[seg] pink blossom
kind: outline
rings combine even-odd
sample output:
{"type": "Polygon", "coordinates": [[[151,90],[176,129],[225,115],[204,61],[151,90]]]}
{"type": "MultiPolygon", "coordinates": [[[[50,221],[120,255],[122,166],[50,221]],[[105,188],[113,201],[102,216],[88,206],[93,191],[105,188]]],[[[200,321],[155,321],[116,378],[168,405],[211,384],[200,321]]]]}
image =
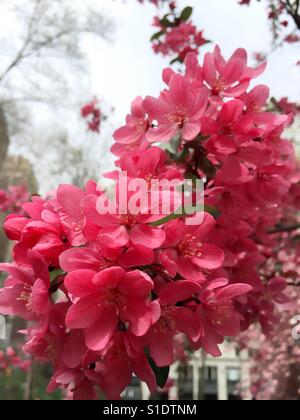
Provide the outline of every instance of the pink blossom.
{"type": "Polygon", "coordinates": [[[29,221],[23,229],[21,239],[14,247],[14,257],[16,261],[22,264],[27,264],[27,252],[31,249],[37,252],[52,266],[56,266],[57,264],[59,254],[66,248],[63,237],[60,230],[57,226],[41,221],[29,221]]]}
{"type": "Polygon", "coordinates": [[[247,67],[247,52],[243,49],[237,49],[235,52],[227,62],[222,55],[219,47],[217,46],[213,53],[208,53],[205,55],[203,67],[203,77],[205,82],[210,89],[213,96],[237,97],[244,93],[249,86],[250,80],[259,76],[264,70],[267,64],[263,63],[256,69],[254,69],[247,67]]]}
{"type": "Polygon", "coordinates": [[[166,234],[166,241],[160,254],[160,260],[162,264],[173,277],[178,273],[186,279],[194,280],[200,283],[205,281],[205,271],[214,270],[220,268],[224,260],[224,254],[222,250],[216,246],[206,241],[207,236],[213,229],[215,225],[213,217],[206,213],[202,224],[198,226],[186,226],[182,221],[178,220],[169,223],[165,228],[166,234]]]}
{"type": "Polygon", "coordinates": [[[180,281],[167,284],[161,287],[158,293],[159,301],[154,303],[152,308],[154,323],[147,335],[146,342],[148,343],[150,354],[158,366],[170,366],[174,361],[174,337],[178,332],[182,332],[188,336],[192,340],[196,340],[200,331],[200,324],[194,312],[190,309],[183,306],[175,306],[179,302],[183,302],[199,292],[200,288],[196,283],[188,281],[180,281]]]}
{"type": "Polygon", "coordinates": [[[113,335],[117,330],[118,322],[129,323],[129,328],[135,335],[140,336],[145,335],[151,324],[151,316],[148,295],[153,287],[153,283],[150,277],[139,271],[135,271],[127,273],[122,269],[118,267],[113,267],[102,271],[98,274],[90,270],[77,270],[67,275],[65,282],[66,288],[71,295],[79,298],[71,307],[67,313],[66,322],[68,328],[73,329],[84,329],[86,342],[87,346],[93,350],[101,350],[106,346],[113,335]]]}
{"type": "Polygon", "coordinates": [[[21,184],[22,185],[13,185],[9,186],[7,190],[0,189],[0,212],[8,213],[9,212],[13,212],[17,214],[23,215],[24,213],[23,208],[22,210],[22,205],[29,200],[30,194],[26,186],[21,184]]]}
{"type": "MultiPolygon", "coordinates": [[[[140,151],[128,152],[124,154],[119,164],[121,170],[126,172],[129,178],[135,178],[137,177],[146,180],[150,185],[152,181],[156,179],[167,180],[177,179],[180,180],[183,178],[182,173],[180,169],[168,162],[167,154],[160,148],[154,146],[146,150],[141,155],[140,151]]],[[[114,179],[118,179],[119,171],[115,171],[105,175],[108,177],[114,179]]]]}
{"type": "Polygon", "coordinates": [[[252,290],[251,286],[244,284],[236,284],[228,285],[228,280],[224,279],[218,279],[213,281],[201,292],[199,297],[201,304],[198,309],[202,325],[202,329],[199,340],[198,345],[204,348],[206,352],[216,357],[221,355],[218,345],[223,342],[223,337],[228,336],[235,337],[241,332],[241,318],[238,312],[235,310],[233,302],[236,297],[246,294],[252,290]]]}
{"type": "Polygon", "coordinates": [[[13,264],[0,264],[0,270],[9,274],[9,276],[5,281],[5,287],[0,290],[0,312],[6,315],[19,315],[26,319],[31,319],[37,316],[46,314],[49,310],[50,304],[50,297],[49,293],[50,283],[50,279],[47,264],[38,252],[29,250],[27,256],[31,268],[30,270],[19,267],[13,264]]]}
{"type": "Polygon", "coordinates": [[[117,332],[114,336],[106,352],[101,365],[95,371],[99,370],[103,375],[105,379],[104,390],[108,397],[114,399],[119,399],[122,391],[130,384],[133,373],[139,377],[143,382],[147,383],[150,391],[153,392],[156,390],[156,379],[143,350],[137,343],[133,336],[126,332],[117,332]]]}
{"type": "MultiPolygon", "coordinates": [[[[160,53],[165,56],[169,56],[173,57],[175,55],[180,61],[184,61],[185,57],[192,52],[198,54],[200,47],[201,47],[209,42],[203,35],[203,31],[198,31],[195,25],[190,22],[182,22],[177,25],[179,26],[174,25],[167,28],[162,28],[162,35],[157,39],[153,41],[153,49],[156,54],[160,53]]],[[[154,25],[160,28],[161,24],[159,19],[154,25]]]]}
{"type": "MultiPolygon", "coordinates": [[[[145,246],[151,249],[159,248],[165,240],[165,232],[160,228],[151,226],[150,223],[163,217],[163,215],[159,215],[159,211],[161,199],[161,194],[158,194],[157,200],[151,200],[150,191],[145,193],[144,207],[134,209],[128,208],[127,213],[121,210],[122,205],[122,201],[119,197],[119,193],[121,189],[118,183],[116,188],[117,194],[117,198],[116,207],[111,214],[101,214],[97,209],[97,201],[90,197],[86,197],[82,204],[84,213],[87,219],[87,224],[92,223],[99,227],[97,234],[98,241],[106,242],[109,247],[114,249],[126,246],[131,243],[134,246],[145,246]]],[[[128,204],[132,196],[134,198],[134,193],[128,190],[128,204]]],[[[111,202],[107,196],[107,203],[111,202]]]]}
{"type": "Polygon", "coordinates": [[[80,188],[70,185],[60,185],[57,191],[57,201],[61,207],[61,211],[59,213],[61,223],[64,231],[71,245],[75,246],[79,246],[84,245],[86,241],[83,234],[84,216],[81,207],[81,202],[85,196],[85,194],[80,188]]]}
{"type": "Polygon", "coordinates": [[[147,118],[146,113],[144,109],[143,100],[141,97],[137,97],[132,103],[131,114],[126,117],[126,125],[122,127],[115,131],[114,136],[116,142],[125,145],[129,145],[134,144],[135,146],[140,144],[144,139],[146,133],[150,126],[150,124],[147,118]]]}
{"type": "Polygon", "coordinates": [[[89,121],[87,123],[89,131],[99,133],[100,131],[100,127],[102,116],[102,115],[101,111],[99,107],[98,101],[99,100],[95,99],[93,101],[87,104],[81,108],[81,116],[89,121]]]}
{"type": "Polygon", "coordinates": [[[21,371],[26,372],[30,369],[31,361],[18,355],[15,349],[11,347],[7,347],[4,351],[0,350],[0,374],[2,371],[7,372],[12,369],[18,369],[21,371]]]}
{"type": "Polygon", "coordinates": [[[171,140],[180,130],[183,140],[190,141],[196,138],[201,129],[201,124],[200,120],[206,110],[208,97],[208,92],[204,88],[196,92],[192,89],[192,85],[186,81],[184,77],[175,74],[170,81],[170,91],[164,91],[160,98],[156,99],[152,97],[147,97],[144,102],[144,106],[148,114],[151,121],[157,121],[158,125],[157,127],[149,129],[146,136],[147,140],[151,142],[166,142],[171,140]]]}
{"type": "Polygon", "coordinates": [[[66,272],[74,271],[80,269],[88,269],[98,271],[117,265],[119,265],[124,268],[132,268],[146,265],[150,265],[154,262],[155,256],[153,250],[143,245],[132,246],[125,250],[122,247],[113,249],[106,242],[105,237],[100,239],[95,245],[95,249],[89,248],[72,248],[64,252],[60,256],[60,267],[66,272]]]}

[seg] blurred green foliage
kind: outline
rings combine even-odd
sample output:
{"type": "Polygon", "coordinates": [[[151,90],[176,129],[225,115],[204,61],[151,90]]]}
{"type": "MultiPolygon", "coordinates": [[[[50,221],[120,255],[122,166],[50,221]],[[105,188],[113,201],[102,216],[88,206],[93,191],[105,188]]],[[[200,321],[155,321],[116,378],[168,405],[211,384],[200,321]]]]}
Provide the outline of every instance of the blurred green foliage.
{"type": "Polygon", "coordinates": [[[7,369],[5,372],[3,371],[0,372],[0,400],[19,400],[23,399],[24,390],[24,386],[26,378],[26,374],[18,370],[7,369]]]}
{"type": "MultiPolygon", "coordinates": [[[[10,368],[4,372],[0,370],[0,400],[23,400],[27,381],[27,373],[16,369],[10,369],[10,368]]],[[[33,377],[31,386],[30,399],[35,400],[59,400],[63,399],[63,393],[59,390],[51,394],[47,393],[46,389],[51,375],[51,367],[38,364],[33,365],[33,377]]]]}

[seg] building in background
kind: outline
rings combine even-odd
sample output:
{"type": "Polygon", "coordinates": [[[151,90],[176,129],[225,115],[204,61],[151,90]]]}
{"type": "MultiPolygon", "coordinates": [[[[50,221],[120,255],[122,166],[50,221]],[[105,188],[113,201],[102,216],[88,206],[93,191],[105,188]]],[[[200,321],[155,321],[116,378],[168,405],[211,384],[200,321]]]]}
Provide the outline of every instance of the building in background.
{"type": "MultiPolygon", "coordinates": [[[[235,343],[228,342],[223,345],[222,350],[223,355],[219,358],[214,358],[210,356],[204,355],[200,351],[195,353],[187,366],[183,367],[177,363],[172,367],[170,375],[172,386],[168,389],[169,393],[168,395],[161,394],[161,399],[180,400],[251,400],[249,366],[249,360],[247,351],[243,351],[239,352],[235,343]],[[182,375],[182,368],[184,373],[180,380],[179,375],[182,375]]],[[[151,398],[147,385],[143,383],[141,385],[137,378],[134,378],[131,384],[124,393],[123,398],[129,400],[138,400],[142,399],[147,400],[151,398]]]]}
{"type": "MultiPolygon", "coordinates": [[[[31,163],[25,158],[21,156],[11,156],[7,155],[1,163],[0,174],[0,187],[5,189],[9,186],[14,185],[19,185],[24,184],[27,188],[32,194],[37,193],[38,187],[31,163]]],[[[9,260],[8,255],[10,253],[10,247],[14,244],[8,241],[1,227],[0,232],[0,262],[9,260]]],[[[0,212],[0,223],[2,227],[6,214],[0,212]]]]}

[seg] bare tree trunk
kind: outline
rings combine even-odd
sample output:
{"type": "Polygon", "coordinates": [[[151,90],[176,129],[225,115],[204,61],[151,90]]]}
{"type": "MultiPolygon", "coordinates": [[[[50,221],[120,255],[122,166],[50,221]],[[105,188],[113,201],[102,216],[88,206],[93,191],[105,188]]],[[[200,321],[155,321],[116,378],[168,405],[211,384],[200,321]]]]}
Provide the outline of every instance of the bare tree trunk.
{"type": "Polygon", "coordinates": [[[2,108],[1,103],[0,106],[0,172],[2,167],[2,166],[7,154],[9,144],[9,140],[8,129],[3,109],[2,108]]]}
{"type": "MultiPolygon", "coordinates": [[[[9,140],[8,129],[4,113],[4,112],[0,103],[0,188],[6,187],[6,178],[2,171],[3,166],[7,155],[9,144],[9,140]]],[[[6,255],[7,245],[7,240],[1,227],[0,226],[0,262],[4,261],[6,255]]],[[[2,227],[2,224],[5,216],[0,214],[0,223],[2,227]]]]}

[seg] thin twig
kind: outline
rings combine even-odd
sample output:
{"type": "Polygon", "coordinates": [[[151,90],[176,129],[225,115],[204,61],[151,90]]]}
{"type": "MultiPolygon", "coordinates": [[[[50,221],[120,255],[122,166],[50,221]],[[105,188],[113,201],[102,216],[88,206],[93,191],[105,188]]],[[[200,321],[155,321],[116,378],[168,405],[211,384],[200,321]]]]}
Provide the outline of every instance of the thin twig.
{"type": "Polygon", "coordinates": [[[20,49],[17,53],[15,57],[12,61],[0,76],[0,84],[6,76],[10,73],[10,71],[22,62],[27,56],[26,51],[32,40],[32,37],[34,29],[34,22],[36,18],[36,12],[40,2],[40,0],[36,0],[36,2],[31,15],[28,25],[27,34],[25,38],[24,42],[20,49]]]}
{"type": "Polygon", "coordinates": [[[293,224],[287,225],[277,226],[269,230],[268,229],[268,233],[273,234],[277,233],[292,232],[300,228],[300,223],[295,223],[297,224],[293,224]]]}

